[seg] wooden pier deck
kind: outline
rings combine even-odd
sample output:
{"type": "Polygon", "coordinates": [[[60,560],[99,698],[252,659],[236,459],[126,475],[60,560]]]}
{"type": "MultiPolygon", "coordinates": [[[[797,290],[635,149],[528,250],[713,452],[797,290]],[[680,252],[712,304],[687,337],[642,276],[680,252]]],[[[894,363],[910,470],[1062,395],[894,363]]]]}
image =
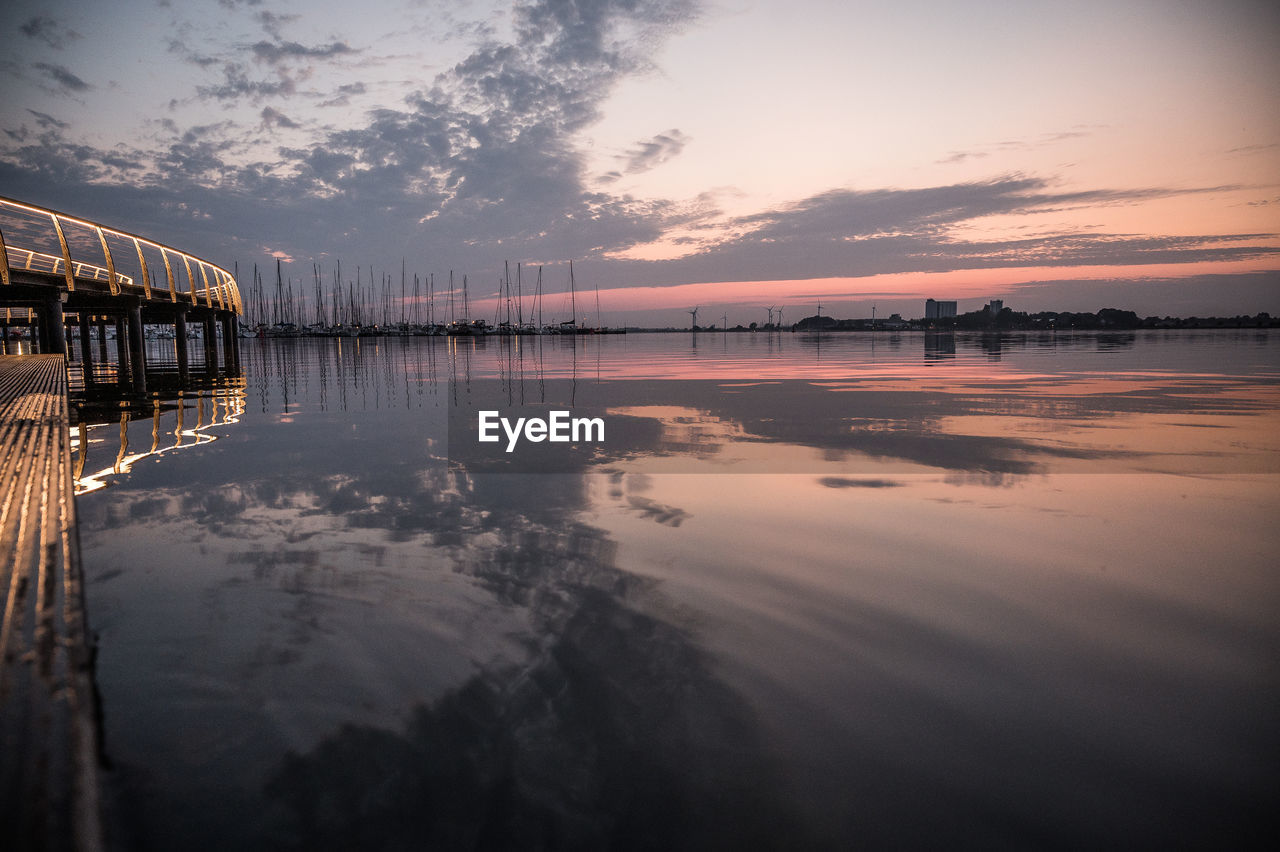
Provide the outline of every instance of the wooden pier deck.
{"type": "Polygon", "coordinates": [[[0,848],[19,850],[100,850],[103,844],[98,785],[99,754],[95,696],[92,681],[92,647],[86,624],[73,493],[65,360],[61,355],[0,356],[0,606],[4,607],[0,627],[0,848]]]}

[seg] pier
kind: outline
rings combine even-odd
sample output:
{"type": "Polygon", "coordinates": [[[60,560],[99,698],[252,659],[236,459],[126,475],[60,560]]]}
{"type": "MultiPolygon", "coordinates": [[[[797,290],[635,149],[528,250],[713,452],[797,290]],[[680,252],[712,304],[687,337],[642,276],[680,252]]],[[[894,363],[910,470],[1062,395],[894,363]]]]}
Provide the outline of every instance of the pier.
{"type": "Polygon", "coordinates": [[[9,849],[93,850],[102,849],[98,778],[99,744],[92,670],[93,650],[86,623],[73,487],[65,361],[57,354],[0,357],[0,577],[4,604],[0,633],[0,844],[9,849]]]}
{"type": "MultiPolygon", "coordinates": [[[[164,325],[163,336],[171,334],[179,382],[212,380],[239,371],[237,327],[243,304],[235,277],[220,266],[156,241],[58,212],[0,196],[0,804],[0,849],[100,851],[104,844],[99,793],[100,738],[93,672],[93,641],[87,625],[76,516],[68,387],[78,378],[88,399],[114,394],[149,401],[146,326],[164,325]],[[203,360],[188,353],[192,338],[203,342],[203,360]]],[[[152,383],[162,388],[173,374],[153,370],[152,383]]]]}
{"type": "Polygon", "coordinates": [[[214,373],[221,366],[234,370],[239,359],[236,317],[244,311],[240,291],[234,276],[225,269],[193,255],[142,236],[114,229],[102,224],[0,196],[0,341],[8,354],[11,330],[18,329],[30,335],[32,351],[70,356],[82,369],[86,386],[105,379],[127,386],[135,393],[146,393],[145,326],[160,324],[172,329],[178,372],[185,377],[191,370],[188,341],[193,326],[199,326],[204,349],[203,370],[214,373]],[[107,362],[108,327],[114,331],[116,373],[95,369],[107,362]],[[77,329],[78,352],[68,351],[69,329],[77,329]]]}

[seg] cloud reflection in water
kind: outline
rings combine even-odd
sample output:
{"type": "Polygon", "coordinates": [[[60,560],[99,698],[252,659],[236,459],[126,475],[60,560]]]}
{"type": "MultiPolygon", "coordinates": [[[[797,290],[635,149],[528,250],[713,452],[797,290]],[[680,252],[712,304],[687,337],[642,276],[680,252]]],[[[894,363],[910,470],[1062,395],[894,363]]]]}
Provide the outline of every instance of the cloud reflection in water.
{"type": "Polygon", "coordinates": [[[1039,350],[958,342],[952,370],[935,345],[869,361],[861,343],[823,343],[821,370],[805,374],[816,346],[782,337],[777,356],[804,381],[777,381],[743,340],[742,363],[667,382],[625,381],[628,362],[647,375],[675,339],[546,344],[543,371],[519,373],[508,342],[248,342],[244,415],[199,449],[137,464],[81,507],[92,616],[102,641],[100,667],[119,832],[125,846],[164,849],[179,841],[248,848],[454,845],[538,848],[812,846],[927,838],[945,830],[1002,844],[1151,836],[1130,827],[1161,813],[1169,832],[1193,838],[1256,812],[1258,771],[1250,725],[1267,716],[1261,663],[1275,630],[1260,613],[1275,596],[1247,542],[1261,540],[1275,490],[1232,471],[1276,469],[1276,385],[1267,369],[1156,370],[1145,361],[1188,357],[1184,347],[1092,346],[1042,359],[1039,350]],[[569,456],[553,474],[483,474],[449,469],[447,415],[492,393],[544,404],[564,391],[588,406],[625,410],[626,440],[602,455],[569,456]],[[666,476],[651,470],[745,470],[774,461],[798,476],[666,476]],[[1221,567],[1207,590],[1201,568],[1210,554],[1221,567]],[[1201,476],[1133,476],[1146,467],[1201,476]],[[1199,790],[1199,808],[1167,809],[1199,790]],[[1136,369],[1105,372],[1117,357],[1136,369]]]}

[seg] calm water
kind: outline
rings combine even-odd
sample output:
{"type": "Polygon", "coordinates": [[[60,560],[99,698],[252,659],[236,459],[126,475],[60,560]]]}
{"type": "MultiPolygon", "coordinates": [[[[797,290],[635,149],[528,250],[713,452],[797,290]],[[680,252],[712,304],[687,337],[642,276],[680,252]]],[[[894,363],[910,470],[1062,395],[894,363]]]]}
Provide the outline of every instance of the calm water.
{"type": "Polygon", "coordinates": [[[1280,750],[1280,583],[1274,554],[1280,541],[1280,335],[1244,331],[1071,336],[667,335],[563,339],[243,341],[244,379],[154,403],[86,431],[79,503],[91,625],[97,631],[113,845],[120,849],[721,848],[1239,846],[1271,816],[1280,750]],[[500,405],[573,405],[605,414],[613,430],[606,447],[557,457],[539,473],[486,473],[458,466],[459,418],[497,398],[500,405]]]}

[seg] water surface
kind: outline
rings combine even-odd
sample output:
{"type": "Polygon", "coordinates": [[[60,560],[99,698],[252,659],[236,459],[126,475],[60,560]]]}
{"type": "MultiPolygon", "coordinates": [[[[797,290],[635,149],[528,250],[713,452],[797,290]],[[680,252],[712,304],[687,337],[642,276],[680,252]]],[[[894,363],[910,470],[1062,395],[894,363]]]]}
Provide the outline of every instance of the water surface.
{"type": "Polygon", "coordinates": [[[1276,514],[1280,504],[1280,339],[1264,331],[1048,335],[639,335],[581,338],[242,341],[243,377],[156,398],[83,433],[81,532],[103,703],[115,848],[849,848],[852,844],[1017,846],[1219,845],[1265,823],[1278,778],[1276,514]],[[560,458],[543,473],[484,473],[457,462],[457,415],[495,398],[504,405],[596,407],[618,427],[606,449],[560,458]]]}

